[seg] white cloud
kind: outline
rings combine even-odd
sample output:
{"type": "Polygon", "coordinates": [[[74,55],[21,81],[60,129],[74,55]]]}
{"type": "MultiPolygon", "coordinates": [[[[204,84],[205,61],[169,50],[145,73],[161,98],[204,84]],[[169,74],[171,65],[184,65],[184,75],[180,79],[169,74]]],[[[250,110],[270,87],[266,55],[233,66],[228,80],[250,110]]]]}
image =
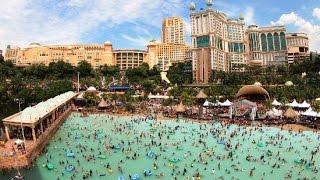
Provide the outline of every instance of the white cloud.
{"type": "Polygon", "coordinates": [[[320,8],[314,8],[313,11],[313,16],[319,19],[320,21],[320,8]]]}
{"type": "Polygon", "coordinates": [[[136,46],[140,46],[142,47],[148,45],[148,44],[151,39],[144,36],[145,37],[139,36],[135,36],[135,37],[127,35],[123,34],[125,35],[122,35],[122,39],[123,38],[131,42],[130,43],[130,44],[136,46]]]}
{"type": "Polygon", "coordinates": [[[254,9],[251,7],[247,7],[244,14],[245,22],[248,26],[249,25],[255,24],[254,15],[254,9]]]}
{"type": "Polygon", "coordinates": [[[290,13],[281,15],[281,17],[276,21],[271,21],[271,25],[292,25],[297,28],[297,31],[306,33],[309,35],[310,47],[311,50],[319,50],[320,46],[320,25],[314,24],[309,21],[306,20],[294,12],[292,12],[290,13]]]}
{"type": "MultiPolygon", "coordinates": [[[[0,22],[6,22],[1,25],[0,32],[0,48],[4,48],[7,44],[16,45],[24,47],[31,42],[38,42],[48,44],[61,44],[81,42],[84,35],[102,26],[111,28],[115,25],[123,24],[128,22],[133,23],[142,23],[148,26],[160,27],[162,18],[166,16],[171,16],[173,11],[176,15],[180,15],[185,8],[184,0],[174,0],[170,1],[156,0],[136,0],[132,1],[124,0],[59,0],[55,1],[47,0],[8,0],[1,2],[1,11],[0,22]]],[[[149,36],[147,31],[141,32],[149,36]]]]}

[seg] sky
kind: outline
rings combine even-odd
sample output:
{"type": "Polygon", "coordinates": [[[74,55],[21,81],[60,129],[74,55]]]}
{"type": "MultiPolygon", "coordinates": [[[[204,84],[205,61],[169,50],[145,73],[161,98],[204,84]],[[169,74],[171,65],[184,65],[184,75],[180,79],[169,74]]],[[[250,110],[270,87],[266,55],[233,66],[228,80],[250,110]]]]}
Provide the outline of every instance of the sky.
{"type": "MultiPolygon", "coordinates": [[[[126,48],[146,49],[146,46],[151,39],[160,40],[161,26],[163,18],[170,16],[179,16],[183,18],[187,27],[186,32],[187,40],[190,41],[190,30],[189,7],[191,0],[0,0],[1,9],[0,22],[0,49],[4,49],[9,44],[15,46],[25,47],[32,42],[38,42],[42,44],[66,44],[89,43],[102,43],[106,41],[111,41],[115,49],[126,48]]],[[[246,25],[256,24],[260,26],[279,25],[285,25],[288,32],[304,32],[309,34],[310,42],[310,49],[314,51],[320,51],[320,0],[213,0],[213,7],[214,9],[224,12],[231,18],[239,17],[240,12],[244,14],[246,25]]],[[[196,4],[196,9],[205,8],[205,0],[193,0],[196,4]]]]}

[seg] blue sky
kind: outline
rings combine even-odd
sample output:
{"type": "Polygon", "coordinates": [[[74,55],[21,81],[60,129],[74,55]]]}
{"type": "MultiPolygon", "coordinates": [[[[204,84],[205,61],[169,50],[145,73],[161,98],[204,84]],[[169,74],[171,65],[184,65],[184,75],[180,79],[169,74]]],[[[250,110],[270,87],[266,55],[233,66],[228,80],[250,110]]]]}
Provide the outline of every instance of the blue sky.
{"type": "MultiPolygon", "coordinates": [[[[191,0],[79,0],[0,0],[2,7],[2,14],[0,17],[0,48],[4,48],[8,44],[24,47],[31,42],[39,42],[43,44],[64,44],[87,43],[102,43],[105,41],[111,41],[115,49],[122,48],[132,48],[145,49],[147,44],[150,39],[160,40],[161,22],[164,17],[171,16],[180,16],[185,20],[187,29],[187,37],[190,37],[190,24],[188,7],[191,0]]],[[[305,32],[309,34],[310,38],[310,45],[312,50],[320,51],[320,0],[214,0],[213,4],[213,8],[226,13],[231,17],[238,17],[240,13],[244,14],[247,25],[255,23],[260,26],[277,25],[286,25],[288,32],[305,32]]],[[[194,0],[197,6],[197,11],[201,8],[205,8],[205,0],[194,0]]]]}

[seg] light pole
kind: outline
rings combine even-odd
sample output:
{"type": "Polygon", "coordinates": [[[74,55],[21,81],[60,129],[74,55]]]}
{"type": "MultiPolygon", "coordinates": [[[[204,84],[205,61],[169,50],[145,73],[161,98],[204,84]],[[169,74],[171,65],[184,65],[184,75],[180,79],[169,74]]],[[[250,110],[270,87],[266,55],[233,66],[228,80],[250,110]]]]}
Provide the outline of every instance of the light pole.
{"type": "Polygon", "coordinates": [[[77,91],[79,94],[80,84],[79,80],[80,76],[80,72],[77,72],[78,77],[77,75],[78,79],[78,80],[77,84],[78,82],[77,91]]]}
{"type": "MultiPolygon", "coordinates": [[[[19,112],[21,112],[21,104],[25,102],[26,101],[22,98],[16,98],[15,97],[14,102],[18,103],[19,107],[19,112]]],[[[24,129],[22,124],[22,120],[20,117],[20,123],[22,131],[23,141],[24,141],[24,145],[26,148],[26,145],[24,133],[24,129]]]]}

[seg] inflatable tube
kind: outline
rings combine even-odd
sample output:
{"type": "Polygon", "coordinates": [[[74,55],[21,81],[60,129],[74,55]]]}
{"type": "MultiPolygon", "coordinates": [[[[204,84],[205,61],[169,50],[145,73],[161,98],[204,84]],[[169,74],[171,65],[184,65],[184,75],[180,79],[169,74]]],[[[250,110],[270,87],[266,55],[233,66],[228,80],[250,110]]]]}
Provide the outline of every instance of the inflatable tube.
{"type": "Polygon", "coordinates": [[[302,163],[301,159],[296,159],[295,158],[294,163],[299,164],[300,164],[302,163]]]}
{"type": "Polygon", "coordinates": [[[154,173],[150,170],[144,170],[144,172],[146,175],[147,176],[152,176],[153,174],[154,173]]]}
{"type": "Polygon", "coordinates": [[[46,165],[48,170],[53,170],[54,169],[54,165],[50,163],[46,163],[48,164],[46,165]]]}
{"type": "Polygon", "coordinates": [[[149,158],[153,158],[155,154],[153,151],[148,151],[147,155],[149,158]]]}
{"type": "Polygon", "coordinates": [[[217,141],[218,144],[222,144],[225,145],[225,141],[221,140],[222,141],[217,141]]]}
{"type": "Polygon", "coordinates": [[[170,158],[169,161],[169,162],[174,163],[176,163],[180,160],[178,158],[172,157],[174,158],[170,158]]]}
{"type": "Polygon", "coordinates": [[[66,156],[69,157],[74,157],[76,155],[74,153],[69,151],[70,152],[67,152],[66,156]]]}
{"type": "Polygon", "coordinates": [[[122,147],[118,144],[114,146],[114,149],[118,150],[122,147]]]}
{"type": "Polygon", "coordinates": [[[135,175],[131,176],[131,180],[139,180],[140,178],[141,177],[137,174],[133,174],[135,175]]]}
{"type": "Polygon", "coordinates": [[[259,147],[264,147],[265,146],[264,143],[260,142],[256,145],[259,147]]]}
{"type": "Polygon", "coordinates": [[[71,172],[75,169],[73,165],[68,165],[66,168],[66,170],[67,172],[71,172]]]}
{"type": "Polygon", "coordinates": [[[98,155],[98,158],[101,159],[106,159],[106,156],[104,155],[98,155]]]}
{"type": "Polygon", "coordinates": [[[118,180],[125,180],[124,176],[122,175],[118,177],[118,180]]]}
{"type": "Polygon", "coordinates": [[[177,150],[181,150],[180,151],[184,149],[182,146],[177,146],[177,150]]]}

